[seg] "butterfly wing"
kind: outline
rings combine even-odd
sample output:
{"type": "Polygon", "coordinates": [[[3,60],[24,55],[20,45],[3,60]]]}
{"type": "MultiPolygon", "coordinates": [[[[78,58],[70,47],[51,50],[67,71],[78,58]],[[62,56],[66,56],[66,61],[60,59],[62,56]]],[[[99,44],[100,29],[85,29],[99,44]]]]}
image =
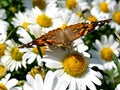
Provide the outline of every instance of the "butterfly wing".
{"type": "Polygon", "coordinates": [[[94,32],[92,31],[96,30],[101,27],[107,24],[109,24],[107,23],[111,21],[111,19],[106,19],[108,20],[97,21],[99,22],[85,23],[80,23],[66,27],[64,31],[64,42],[66,46],[71,44],[74,40],[79,38],[83,36],[88,34],[89,33],[94,32]]]}
{"type": "Polygon", "coordinates": [[[71,44],[75,39],[80,38],[80,37],[89,33],[97,29],[98,28],[102,27],[103,26],[112,20],[110,19],[106,19],[108,20],[97,21],[99,22],[85,23],[81,23],[73,25],[71,25],[65,28],[65,30],[63,30],[60,28],[53,30],[43,35],[39,38],[29,43],[22,46],[21,47],[21,48],[25,47],[30,48],[34,46],[32,45],[43,46],[48,46],[46,45],[50,46],[49,45],[62,47],[64,48],[70,45],[71,45],[71,44]]]}
{"type": "Polygon", "coordinates": [[[58,45],[59,47],[60,43],[61,45],[63,41],[64,42],[63,38],[63,34],[62,29],[58,28],[58,29],[53,30],[43,35],[39,38],[33,41],[22,46],[20,46],[20,48],[27,47],[28,48],[32,48],[34,44],[35,45],[39,46],[42,47],[40,46],[45,46],[54,45],[54,46],[58,45]]]}

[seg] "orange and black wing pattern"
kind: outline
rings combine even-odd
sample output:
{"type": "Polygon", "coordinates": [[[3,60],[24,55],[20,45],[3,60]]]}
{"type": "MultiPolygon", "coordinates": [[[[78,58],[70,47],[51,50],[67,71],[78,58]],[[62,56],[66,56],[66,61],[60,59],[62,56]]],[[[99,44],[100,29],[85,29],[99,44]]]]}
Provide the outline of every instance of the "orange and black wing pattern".
{"type": "Polygon", "coordinates": [[[98,22],[84,23],[80,23],[68,26],[63,30],[60,28],[58,28],[47,33],[43,35],[39,38],[29,43],[22,46],[20,47],[23,48],[23,47],[32,48],[34,44],[35,45],[42,47],[40,46],[51,46],[49,45],[61,47],[66,47],[70,45],[71,45],[71,44],[74,40],[79,38],[83,36],[88,34],[89,33],[93,32],[93,31],[98,29],[103,26],[107,24],[112,20],[110,19],[105,19],[107,20],[96,21],[98,22]]]}

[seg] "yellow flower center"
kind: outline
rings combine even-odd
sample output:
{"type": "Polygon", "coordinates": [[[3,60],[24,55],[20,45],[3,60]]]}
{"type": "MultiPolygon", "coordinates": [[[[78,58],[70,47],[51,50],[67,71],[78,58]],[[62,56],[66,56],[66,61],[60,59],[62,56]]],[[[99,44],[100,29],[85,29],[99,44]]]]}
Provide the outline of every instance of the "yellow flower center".
{"type": "Polygon", "coordinates": [[[81,12],[76,12],[76,15],[79,17],[84,17],[84,14],[81,12]]]}
{"type": "Polygon", "coordinates": [[[70,54],[65,57],[63,61],[63,67],[65,72],[70,75],[74,77],[81,77],[79,76],[83,75],[83,72],[84,74],[87,68],[87,62],[85,58],[82,54],[72,53],[74,54],[70,54]]]}
{"type": "Polygon", "coordinates": [[[28,29],[29,22],[28,24],[28,22],[24,22],[23,25],[24,28],[27,29],[28,29]]]}
{"type": "Polygon", "coordinates": [[[76,0],[66,0],[66,7],[71,10],[72,10],[76,7],[77,3],[76,0]]]}
{"type": "Polygon", "coordinates": [[[40,66],[36,66],[34,67],[33,67],[29,73],[30,74],[35,78],[36,73],[37,74],[40,74],[44,80],[46,74],[45,70],[41,67],[40,66]]]}
{"type": "Polygon", "coordinates": [[[2,83],[0,83],[0,90],[8,90],[6,86],[2,83]]]}
{"type": "Polygon", "coordinates": [[[89,22],[94,22],[98,21],[96,17],[92,15],[87,18],[87,20],[91,21],[89,22]]]}
{"type": "Polygon", "coordinates": [[[14,47],[11,51],[10,53],[11,53],[12,60],[13,59],[17,61],[21,61],[22,59],[23,53],[19,51],[19,48],[18,47],[14,47]]]}
{"type": "Polygon", "coordinates": [[[37,17],[37,22],[40,26],[45,27],[50,27],[52,24],[52,19],[47,16],[44,14],[41,15],[37,17]]]}
{"type": "Polygon", "coordinates": [[[4,76],[6,74],[7,70],[5,66],[1,64],[0,65],[0,78],[4,76]]]}
{"type": "Polygon", "coordinates": [[[101,2],[99,6],[101,11],[105,13],[109,12],[108,5],[106,2],[101,2]]]}
{"type": "Polygon", "coordinates": [[[45,0],[33,0],[33,6],[36,6],[40,8],[38,9],[44,10],[46,6],[46,4],[45,0]]]}
{"type": "Polygon", "coordinates": [[[67,24],[66,23],[62,24],[62,25],[61,29],[64,30],[66,28],[67,24]]]}
{"type": "Polygon", "coordinates": [[[111,61],[114,54],[113,50],[109,47],[105,47],[101,50],[100,55],[101,53],[101,58],[107,61],[111,61]]]}
{"type": "Polygon", "coordinates": [[[3,52],[7,49],[6,48],[5,44],[0,44],[0,59],[5,53],[3,52]]]}
{"type": "MultiPolygon", "coordinates": [[[[42,54],[45,55],[45,53],[46,47],[44,46],[42,47],[40,47],[42,54]]],[[[35,48],[37,47],[33,48],[33,52],[37,54],[39,54],[39,52],[37,48],[35,48]]]]}
{"type": "Polygon", "coordinates": [[[113,19],[116,23],[120,25],[120,11],[116,12],[114,12],[113,15],[113,19]]]}

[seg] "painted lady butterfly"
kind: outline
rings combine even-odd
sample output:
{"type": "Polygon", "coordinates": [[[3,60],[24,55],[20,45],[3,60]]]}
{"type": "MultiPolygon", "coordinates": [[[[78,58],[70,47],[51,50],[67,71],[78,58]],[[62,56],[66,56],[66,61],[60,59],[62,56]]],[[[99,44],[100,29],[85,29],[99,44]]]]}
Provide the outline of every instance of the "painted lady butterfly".
{"type": "Polygon", "coordinates": [[[29,43],[22,46],[20,47],[22,48],[24,47],[31,48],[34,46],[32,45],[43,46],[48,46],[46,45],[50,46],[49,45],[61,47],[61,48],[65,48],[72,44],[72,43],[74,40],[79,38],[83,36],[84,35],[86,35],[91,32],[98,29],[99,28],[107,24],[112,20],[110,19],[105,19],[107,20],[102,20],[97,22],[85,23],[80,23],[73,25],[68,26],[63,30],[60,28],[58,28],[47,33],[43,35],[39,38],[29,43]]]}

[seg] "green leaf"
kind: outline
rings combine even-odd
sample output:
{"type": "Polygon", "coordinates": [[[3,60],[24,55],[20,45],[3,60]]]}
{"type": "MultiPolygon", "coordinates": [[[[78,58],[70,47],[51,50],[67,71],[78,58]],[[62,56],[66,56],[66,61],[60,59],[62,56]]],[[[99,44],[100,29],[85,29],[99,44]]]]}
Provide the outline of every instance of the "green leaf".
{"type": "Polygon", "coordinates": [[[118,70],[120,76],[120,63],[117,56],[114,54],[113,57],[114,62],[118,70]]]}

